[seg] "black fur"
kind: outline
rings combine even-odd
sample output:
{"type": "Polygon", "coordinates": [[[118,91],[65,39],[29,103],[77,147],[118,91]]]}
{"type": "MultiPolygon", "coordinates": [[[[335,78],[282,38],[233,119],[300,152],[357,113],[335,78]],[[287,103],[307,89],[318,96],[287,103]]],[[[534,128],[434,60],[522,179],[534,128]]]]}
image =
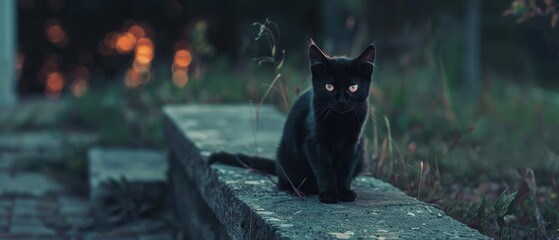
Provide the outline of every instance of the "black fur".
{"type": "Polygon", "coordinates": [[[351,182],[361,170],[364,156],[363,144],[361,136],[362,128],[368,113],[368,105],[367,101],[375,57],[375,49],[372,44],[358,57],[354,59],[343,57],[328,57],[312,42],[309,49],[309,57],[312,75],[312,88],[301,94],[292,107],[287,118],[277,152],[277,164],[274,160],[257,157],[252,157],[240,154],[216,153],[210,156],[210,162],[216,161],[243,167],[250,167],[268,173],[275,173],[279,178],[278,187],[282,190],[294,191],[293,186],[305,194],[319,194],[319,201],[326,203],[334,203],[340,201],[354,201],[357,195],[351,188],[351,182]],[[354,84],[358,86],[356,92],[350,92],[349,87],[354,84]],[[334,87],[333,91],[327,91],[326,84],[330,84],[334,87]]]}

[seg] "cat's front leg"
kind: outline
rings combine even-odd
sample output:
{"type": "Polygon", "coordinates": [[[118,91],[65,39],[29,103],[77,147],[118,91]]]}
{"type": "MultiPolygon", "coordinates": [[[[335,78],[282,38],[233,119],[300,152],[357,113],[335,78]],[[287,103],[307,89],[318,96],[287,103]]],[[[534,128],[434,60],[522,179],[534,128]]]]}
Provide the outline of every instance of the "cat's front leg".
{"type": "Polygon", "coordinates": [[[317,144],[312,141],[307,141],[305,144],[305,152],[311,166],[316,179],[319,192],[319,198],[320,202],[327,203],[337,203],[339,200],[337,185],[336,176],[332,168],[331,160],[332,161],[331,155],[326,148],[321,147],[317,144]]]}
{"type": "MultiPolygon", "coordinates": [[[[353,164],[345,159],[340,159],[340,164],[336,171],[337,175],[337,187],[339,194],[339,200],[345,202],[353,202],[356,198],[356,193],[351,188],[351,183],[353,179],[351,175],[352,169],[354,169],[353,164]]],[[[351,159],[353,158],[348,158],[351,159]]]]}
{"type": "Polygon", "coordinates": [[[337,187],[339,194],[339,200],[346,202],[351,202],[355,201],[357,195],[355,191],[351,189],[351,184],[354,178],[357,174],[362,163],[363,153],[363,149],[360,141],[356,146],[347,150],[343,153],[341,158],[337,159],[336,164],[337,183],[337,187]]]}

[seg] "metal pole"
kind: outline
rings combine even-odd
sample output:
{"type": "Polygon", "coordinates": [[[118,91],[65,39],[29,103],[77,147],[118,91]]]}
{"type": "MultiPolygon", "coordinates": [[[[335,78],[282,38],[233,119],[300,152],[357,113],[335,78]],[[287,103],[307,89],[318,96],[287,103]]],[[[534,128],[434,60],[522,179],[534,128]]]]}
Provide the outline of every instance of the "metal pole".
{"type": "Polygon", "coordinates": [[[16,9],[15,0],[0,0],[0,106],[7,106],[15,104],[16,100],[16,87],[15,89],[16,81],[15,63],[16,59],[15,57],[16,47],[16,9]]]}

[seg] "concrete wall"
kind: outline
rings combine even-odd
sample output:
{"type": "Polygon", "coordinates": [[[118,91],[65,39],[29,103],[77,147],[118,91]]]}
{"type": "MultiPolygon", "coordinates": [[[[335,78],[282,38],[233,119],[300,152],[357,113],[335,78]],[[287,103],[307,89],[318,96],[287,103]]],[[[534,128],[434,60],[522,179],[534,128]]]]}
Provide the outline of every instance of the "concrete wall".
{"type": "Polygon", "coordinates": [[[0,3],[0,106],[5,106],[14,104],[16,100],[16,92],[15,83],[16,77],[15,67],[16,37],[17,36],[16,29],[16,0],[1,0],[0,3]]]}

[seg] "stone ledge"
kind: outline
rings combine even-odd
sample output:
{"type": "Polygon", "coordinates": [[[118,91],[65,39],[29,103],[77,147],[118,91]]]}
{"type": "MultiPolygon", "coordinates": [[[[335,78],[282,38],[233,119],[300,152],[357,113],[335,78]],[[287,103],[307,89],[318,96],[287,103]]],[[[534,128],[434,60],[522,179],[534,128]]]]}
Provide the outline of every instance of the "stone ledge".
{"type": "Polygon", "coordinates": [[[161,151],[140,149],[104,148],[93,148],[88,151],[89,184],[90,188],[90,200],[94,201],[102,191],[101,186],[102,182],[110,179],[119,180],[123,177],[134,183],[155,186],[163,185],[165,180],[168,168],[166,160],[166,153],[161,151]]]}
{"type": "MultiPolygon", "coordinates": [[[[316,196],[307,196],[304,200],[300,200],[284,192],[277,191],[271,180],[266,177],[244,169],[221,165],[207,166],[206,157],[211,152],[220,150],[273,157],[285,117],[270,107],[265,106],[260,109],[257,131],[252,130],[256,128],[255,107],[247,105],[189,105],[187,106],[168,106],[163,109],[165,117],[164,124],[166,135],[171,146],[171,168],[193,183],[189,187],[176,184],[171,186],[178,215],[189,216],[181,218],[187,225],[195,222],[199,227],[211,229],[212,219],[217,219],[221,225],[214,229],[224,229],[229,237],[236,239],[276,239],[371,238],[442,239],[454,238],[465,239],[487,239],[487,237],[444,214],[441,210],[406,195],[389,184],[370,177],[360,176],[353,185],[359,195],[354,203],[324,204],[320,203],[316,196]],[[214,214],[208,217],[207,223],[203,223],[204,219],[190,219],[197,216],[182,212],[190,210],[193,206],[185,206],[183,202],[189,202],[188,198],[195,195],[206,201],[201,208],[209,208],[214,214]]],[[[213,238],[227,238],[218,234],[213,238]]],[[[181,177],[173,174],[173,178],[181,177]]]]}

